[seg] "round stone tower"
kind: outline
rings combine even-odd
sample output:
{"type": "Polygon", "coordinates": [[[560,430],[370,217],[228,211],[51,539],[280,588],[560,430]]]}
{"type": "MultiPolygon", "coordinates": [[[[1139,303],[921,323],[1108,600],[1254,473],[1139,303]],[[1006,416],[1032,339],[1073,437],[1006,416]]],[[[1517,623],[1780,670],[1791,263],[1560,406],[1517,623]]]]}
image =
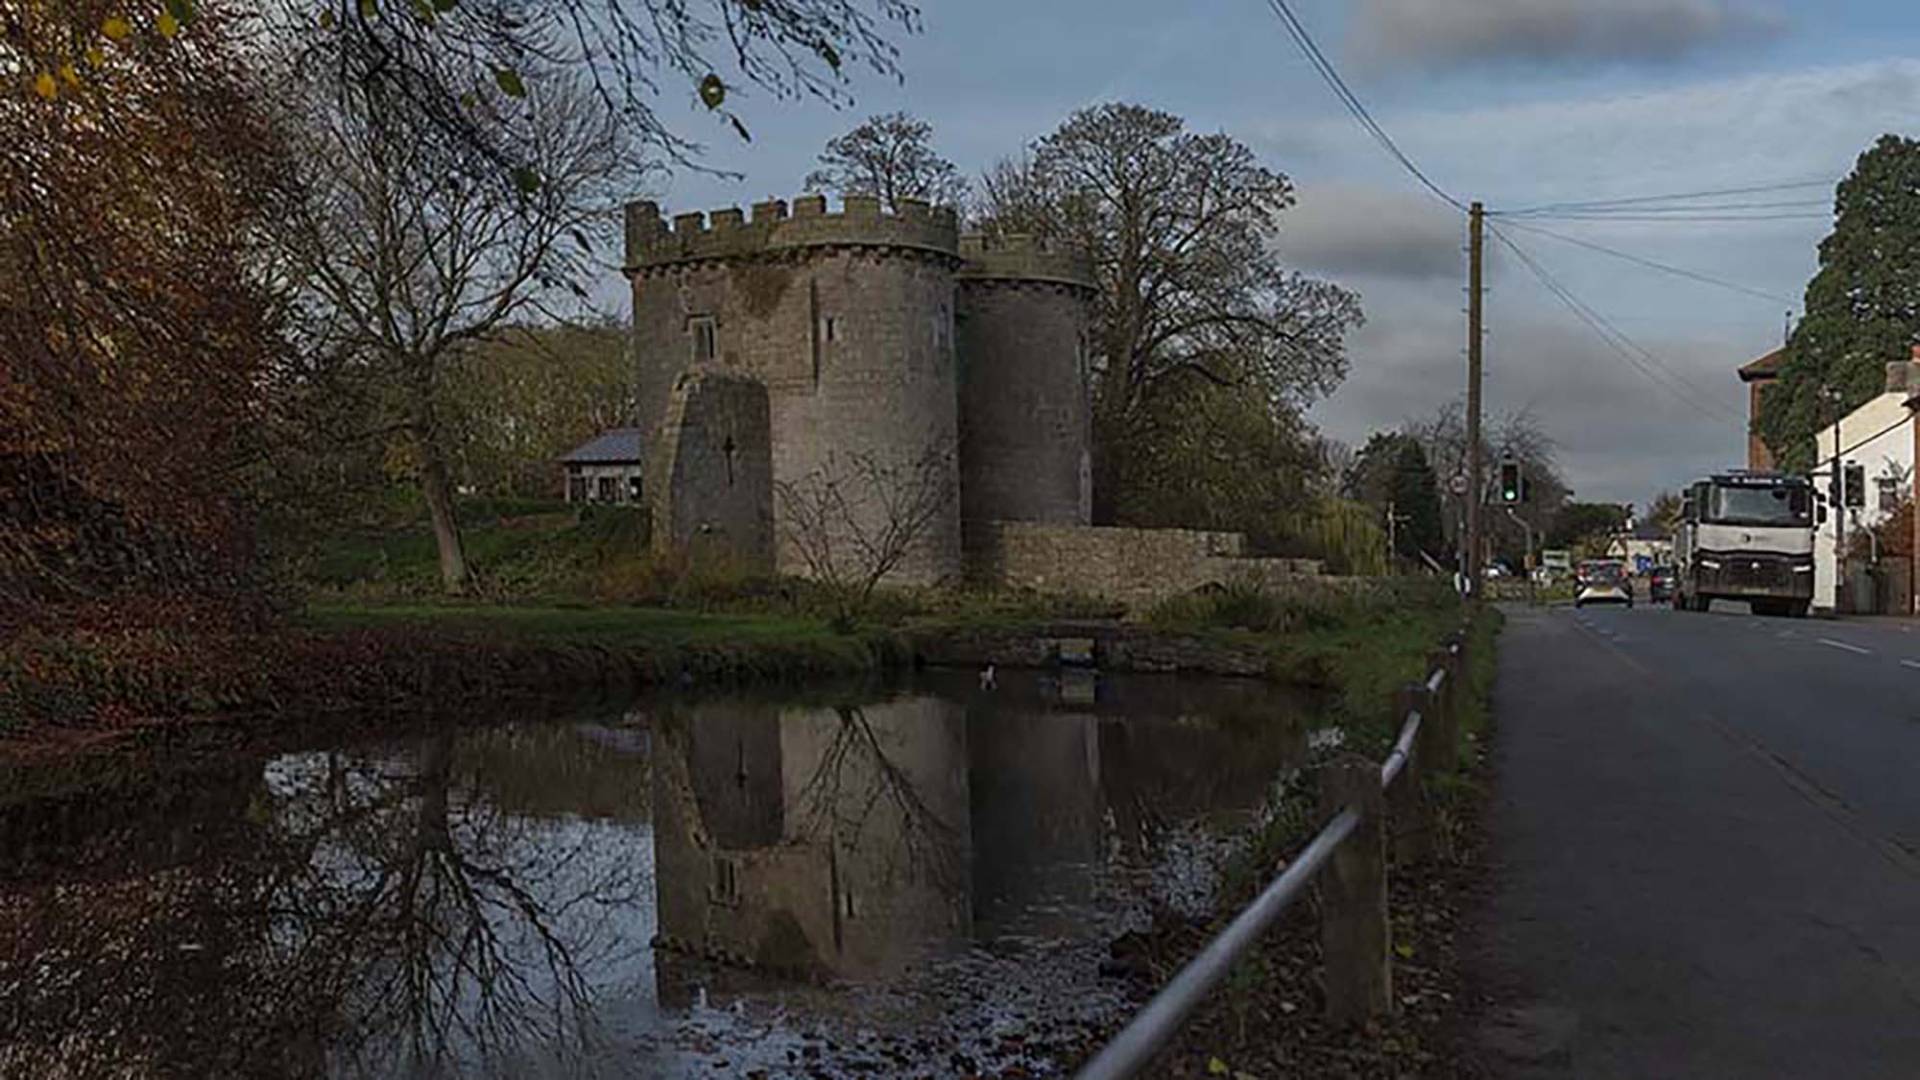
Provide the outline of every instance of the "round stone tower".
{"type": "Polygon", "coordinates": [[[633,286],[633,331],[638,370],[638,422],[650,439],[660,439],[681,374],[708,365],[752,376],[768,388],[767,447],[726,445],[701,483],[729,483],[734,453],[771,455],[775,564],[781,572],[820,576],[823,553],[844,572],[860,570],[903,524],[914,536],[886,581],[921,585],[957,577],[960,569],[958,418],[954,331],[955,271],[961,266],[954,212],[903,199],[897,213],[883,213],[876,198],[847,197],[842,212],[829,213],[823,196],[754,204],[750,221],[737,209],[678,215],[669,228],[649,201],[627,206],[626,269],[633,286]]]}
{"type": "Polygon", "coordinates": [[[958,276],[958,335],[961,364],[960,386],[962,513],[966,521],[1011,520],[1085,525],[1091,518],[1091,405],[1088,366],[1088,307],[1096,291],[1091,263],[1083,249],[1016,234],[995,238],[968,236],[961,239],[962,268],[958,276]]]}

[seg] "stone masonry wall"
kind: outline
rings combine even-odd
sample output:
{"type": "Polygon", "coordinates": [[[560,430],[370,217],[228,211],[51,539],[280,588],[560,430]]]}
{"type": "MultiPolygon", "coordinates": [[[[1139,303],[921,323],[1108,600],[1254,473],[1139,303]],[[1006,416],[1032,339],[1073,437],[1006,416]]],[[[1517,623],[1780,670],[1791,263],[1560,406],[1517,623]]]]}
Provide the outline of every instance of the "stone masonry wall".
{"type": "MultiPolygon", "coordinates": [[[[767,372],[772,393],[776,482],[800,492],[828,480],[847,485],[859,526],[871,537],[888,527],[886,502],[916,495],[906,488],[922,487],[941,504],[890,581],[926,585],[960,576],[958,408],[953,331],[954,286],[948,265],[909,254],[859,249],[838,249],[812,255],[807,264],[807,288],[794,293],[813,308],[813,334],[799,339],[811,362],[767,372]],[[868,468],[894,474],[895,480],[872,483],[868,468]],[[915,467],[927,461],[924,476],[915,467]]],[[[800,573],[801,561],[790,537],[782,536],[780,569],[800,573]]],[[[854,546],[842,540],[835,547],[845,552],[854,546]]]]}
{"type": "MultiPolygon", "coordinates": [[[[888,581],[901,584],[928,584],[960,576],[958,405],[953,339],[954,271],[959,263],[951,215],[916,208],[900,215],[882,215],[864,200],[848,200],[846,214],[824,214],[824,199],[798,199],[790,219],[781,203],[756,206],[753,224],[742,224],[738,211],[714,213],[710,229],[701,215],[682,215],[668,232],[649,203],[629,209],[629,256],[638,375],[638,424],[657,443],[674,382],[696,359],[702,326],[711,325],[715,366],[764,383],[769,402],[776,566],[781,573],[807,574],[780,491],[801,491],[829,479],[849,483],[850,524],[839,532],[877,534],[887,526],[886,497],[858,478],[867,465],[903,473],[928,456],[939,462],[927,482],[944,493],[943,505],[888,581]]],[[[836,552],[854,552],[853,536],[834,536],[836,552]]]]}
{"type": "Polygon", "coordinates": [[[1006,587],[1105,596],[1127,605],[1136,615],[1164,598],[1208,586],[1250,581],[1276,588],[1318,577],[1322,567],[1313,560],[1247,558],[1243,534],[1186,530],[1113,528],[993,521],[967,523],[968,572],[978,581],[1006,587]]]}
{"type": "Polygon", "coordinates": [[[765,386],[748,376],[700,365],[679,376],[650,459],[655,474],[648,481],[654,512],[653,543],[657,549],[724,555],[762,573],[773,566],[773,483],[768,395],[765,386]]]}
{"type": "Polygon", "coordinates": [[[960,355],[960,439],[962,515],[965,520],[1010,520],[1087,524],[1091,509],[1090,444],[1091,411],[1085,359],[1086,291],[1078,286],[1050,283],[961,277],[957,327],[960,355]]]}

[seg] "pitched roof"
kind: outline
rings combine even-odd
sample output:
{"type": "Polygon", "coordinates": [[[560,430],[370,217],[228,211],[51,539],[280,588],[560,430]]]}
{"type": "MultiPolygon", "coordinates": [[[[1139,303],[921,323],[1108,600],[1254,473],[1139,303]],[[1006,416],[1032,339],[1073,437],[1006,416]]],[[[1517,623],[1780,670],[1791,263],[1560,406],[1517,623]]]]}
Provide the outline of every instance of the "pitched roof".
{"type": "Polygon", "coordinates": [[[583,464],[611,464],[638,463],[642,461],[642,434],[639,428],[612,428],[604,431],[559,459],[562,463],[583,464]]]}
{"type": "Polygon", "coordinates": [[[1742,382],[1749,382],[1774,379],[1786,361],[1785,347],[1774,350],[1744,365],[1737,370],[1742,382]]]}

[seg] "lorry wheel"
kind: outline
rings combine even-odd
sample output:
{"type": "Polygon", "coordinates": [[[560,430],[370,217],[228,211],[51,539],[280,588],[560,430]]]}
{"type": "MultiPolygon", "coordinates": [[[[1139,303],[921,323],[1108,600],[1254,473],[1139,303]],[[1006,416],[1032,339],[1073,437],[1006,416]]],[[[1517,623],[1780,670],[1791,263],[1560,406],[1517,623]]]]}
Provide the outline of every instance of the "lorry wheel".
{"type": "Polygon", "coordinates": [[[1794,601],[1789,605],[1787,613],[1790,618],[1801,619],[1808,617],[1812,601],[1794,601]]]}

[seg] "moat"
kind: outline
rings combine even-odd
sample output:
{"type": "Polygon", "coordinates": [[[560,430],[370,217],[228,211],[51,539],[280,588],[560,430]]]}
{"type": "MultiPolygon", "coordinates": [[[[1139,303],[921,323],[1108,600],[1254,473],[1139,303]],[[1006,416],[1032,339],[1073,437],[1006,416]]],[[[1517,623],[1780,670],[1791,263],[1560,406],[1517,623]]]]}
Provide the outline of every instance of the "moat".
{"type": "Polygon", "coordinates": [[[1211,909],[1221,866],[1310,736],[1311,709],[1271,684],[1242,680],[1002,671],[990,685],[973,673],[923,674],[904,687],[755,698],[682,695],[601,704],[554,717],[411,725],[400,734],[302,737],[288,745],[179,751],[173,760],[0,808],[0,1074],[161,1075],[655,1077],[1048,1074],[1129,1008],[1117,940],[1148,928],[1153,911],[1202,914],[1211,909]]]}

